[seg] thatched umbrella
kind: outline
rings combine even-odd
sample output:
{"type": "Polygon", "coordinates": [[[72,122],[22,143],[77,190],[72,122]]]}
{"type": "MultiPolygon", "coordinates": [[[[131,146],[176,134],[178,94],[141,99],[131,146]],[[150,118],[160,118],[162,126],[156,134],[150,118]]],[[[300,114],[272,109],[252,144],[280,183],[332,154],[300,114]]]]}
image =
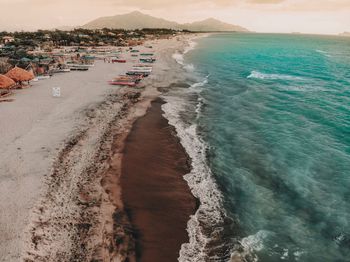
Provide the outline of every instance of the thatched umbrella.
{"type": "Polygon", "coordinates": [[[10,93],[9,89],[13,87],[15,84],[15,83],[12,79],[7,77],[8,76],[2,75],[0,73],[0,97],[4,96],[5,95],[10,94],[10,93]],[[5,90],[5,92],[2,92],[2,90],[5,90]]]}
{"type": "Polygon", "coordinates": [[[30,81],[30,80],[34,79],[34,77],[33,73],[31,73],[23,69],[16,66],[8,72],[7,71],[6,76],[10,78],[16,82],[30,81]]]}
{"type": "Polygon", "coordinates": [[[1,75],[0,73],[0,89],[9,89],[15,85],[15,81],[14,81],[10,78],[4,75],[1,75]]]}

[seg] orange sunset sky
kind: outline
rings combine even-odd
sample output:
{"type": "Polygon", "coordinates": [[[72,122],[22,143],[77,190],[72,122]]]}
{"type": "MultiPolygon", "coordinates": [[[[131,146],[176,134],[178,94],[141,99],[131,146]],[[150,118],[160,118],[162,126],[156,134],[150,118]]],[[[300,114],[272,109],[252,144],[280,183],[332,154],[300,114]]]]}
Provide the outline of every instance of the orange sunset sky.
{"type": "Polygon", "coordinates": [[[336,34],[346,31],[350,31],[350,0],[0,0],[0,30],[22,30],[49,29],[61,26],[74,26],[81,25],[101,16],[108,16],[125,13],[136,10],[155,16],[178,22],[190,22],[211,17],[219,19],[225,22],[241,25],[253,31],[262,32],[294,32],[328,34],[336,34]]]}

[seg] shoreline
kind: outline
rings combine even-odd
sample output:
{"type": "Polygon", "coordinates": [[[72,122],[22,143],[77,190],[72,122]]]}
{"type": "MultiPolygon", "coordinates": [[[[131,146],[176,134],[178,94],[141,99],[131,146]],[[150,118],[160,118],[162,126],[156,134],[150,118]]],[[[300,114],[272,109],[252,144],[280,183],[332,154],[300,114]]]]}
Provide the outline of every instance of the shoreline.
{"type": "MultiPolygon", "coordinates": [[[[18,235],[12,240],[15,250],[4,247],[5,254],[1,261],[59,261],[109,261],[115,259],[120,262],[127,258],[132,262],[134,255],[133,247],[135,243],[132,237],[132,227],[123,209],[119,180],[120,176],[121,162],[125,140],[129,134],[135,121],[145,115],[152,102],[160,95],[159,90],[172,84],[176,74],[172,72],[176,63],[172,57],[175,52],[184,49],[188,41],[194,35],[186,35],[180,39],[161,40],[157,42],[156,55],[161,58],[154,66],[154,74],[147,79],[143,85],[144,89],[134,88],[122,88],[106,94],[104,99],[97,103],[93,102],[74,113],[81,116],[73,116],[76,126],[72,130],[71,126],[64,127],[64,131],[69,131],[70,135],[57,145],[51,145],[56,150],[48,152],[47,160],[54,156],[49,172],[41,171],[42,177],[36,178],[35,188],[31,185],[31,190],[35,190],[36,194],[28,197],[29,204],[25,210],[18,210],[27,214],[22,221],[26,224],[25,237],[18,235]]],[[[20,93],[18,97],[23,96],[28,99],[32,90],[28,90],[24,95],[20,93]]],[[[49,125],[44,117],[39,124],[46,126],[49,125]]],[[[69,99],[69,103],[74,104],[74,98],[69,99]]],[[[34,143],[43,138],[37,137],[34,143]]],[[[23,142],[16,143],[22,147],[23,142]]],[[[54,120],[55,114],[49,118],[54,120]]],[[[61,110],[57,110],[57,116],[61,110]]],[[[38,155],[39,159],[44,156],[38,155]]]]}
{"type": "Polygon", "coordinates": [[[164,102],[160,98],[156,98],[144,116],[136,120],[126,140],[122,162],[122,173],[121,178],[122,200],[125,206],[125,210],[132,224],[135,241],[136,261],[177,261],[182,244],[190,240],[186,230],[188,219],[196,212],[197,201],[191,193],[190,189],[183,176],[190,172],[190,160],[176,135],[176,131],[163,116],[161,106],[164,102]]]}

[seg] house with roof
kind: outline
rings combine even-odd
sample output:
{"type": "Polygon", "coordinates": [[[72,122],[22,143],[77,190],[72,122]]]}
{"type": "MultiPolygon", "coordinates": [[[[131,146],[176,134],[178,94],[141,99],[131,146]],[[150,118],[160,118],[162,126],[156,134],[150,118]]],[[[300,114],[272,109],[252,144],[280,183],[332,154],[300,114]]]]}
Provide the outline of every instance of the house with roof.
{"type": "Polygon", "coordinates": [[[5,36],[3,37],[2,38],[2,43],[7,44],[7,43],[11,43],[15,41],[15,38],[11,36],[5,36]]]}

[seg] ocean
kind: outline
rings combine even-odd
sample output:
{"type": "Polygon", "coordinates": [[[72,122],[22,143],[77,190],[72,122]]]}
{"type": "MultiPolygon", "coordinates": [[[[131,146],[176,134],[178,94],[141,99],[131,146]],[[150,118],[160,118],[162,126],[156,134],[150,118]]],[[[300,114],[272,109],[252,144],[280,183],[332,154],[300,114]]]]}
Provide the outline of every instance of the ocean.
{"type": "Polygon", "coordinates": [[[184,177],[201,204],[197,212],[188,223],[189,242],[182,245],[178,261],[350,261],[350,37],[267,34],[215,34],[191,41],[185,52],[174,53],[174,58],[184,69],[184,78],[162,97],[167,102],[163,106],[164,115],[176,129],[178,135],[192,162],[192,172],[184,177]]]}

